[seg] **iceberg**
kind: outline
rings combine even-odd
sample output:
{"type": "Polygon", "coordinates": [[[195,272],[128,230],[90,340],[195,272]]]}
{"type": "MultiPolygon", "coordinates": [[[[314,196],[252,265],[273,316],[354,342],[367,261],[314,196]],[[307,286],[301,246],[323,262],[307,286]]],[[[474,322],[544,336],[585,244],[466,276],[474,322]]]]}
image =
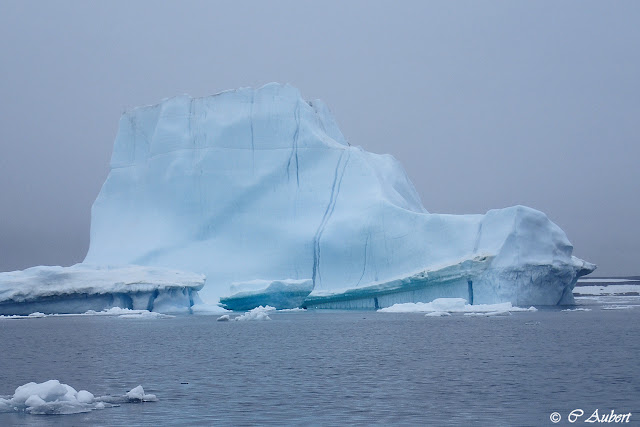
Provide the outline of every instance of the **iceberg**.
{"type": "Polygon", "coordinates": [[[573,289],[578,278],[592,272],[596,266],[572,256],[573,247],[563,231],[542,212],[523,206],[492,210],[483,215],[453,215],[429,213],[399,162],[391,156],[370,153],[346,141],[326,105],[321,100],[305,101],[295,87],[273,83],[257,89],[244,88],[202,98],[178,96],[154,105],[132,109],[121,116],[110,165],[110,172],[92,208],[90,246],[82,266],[133,265],[195,272],[206,275],[206,284],[198,293],[207,304],[221,304],[228,309],[244,311],[267,305],[278,309],[301,308],[378,309],[404,303],[427,303],[438,298],[463,298],[470,304],[510,303],[518,306],[573,304],[573,289]]]}
{"type": "Polygon", "coordinates": [[[200,301],[197,291],[203,288],[205,281],[204,275],[152,267],[139,266],[103,267],[84,264],[77,264],[70,267],[48,266],[33,267],[22,271],[0,273],[0,313],[7,315],[31,315],[35,312],[42,314],[99,312],[114,313],[114,309],[129,309],[114,314],[139,314],[142,310],[160,312],[176,312],[187,311],[196,303],[200,301]]]}

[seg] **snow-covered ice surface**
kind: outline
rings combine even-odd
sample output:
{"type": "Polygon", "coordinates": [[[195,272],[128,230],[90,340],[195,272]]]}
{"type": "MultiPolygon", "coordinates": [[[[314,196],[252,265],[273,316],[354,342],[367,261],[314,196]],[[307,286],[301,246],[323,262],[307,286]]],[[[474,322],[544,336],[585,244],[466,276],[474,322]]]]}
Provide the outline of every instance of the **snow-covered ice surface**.
{"type": "Polygon", "coordinates": [[[0,273],[0,314],[9,315],[25,315],[36,312],[47,313],[84,313],[90,310],[98,312],[106,309],[115,308],[161,312],[184,312],[200,300],[197,293],[204,285],[205,279],[204,275],[153,267],[129,265],[118,267],[106,267],[84,264],[78,264],[69,267],[47,266],[34,267],[21,271],[0,273]]]}
{"type": "Polygon", "coordinates": [[[470,305],[464,298],[440,298],[428,303],[408,303],[396,304],[392,306],[378,310],[379,312],[390,313],[402,313],[423,312],[427,313],[431,316],[440,316],[452,313],[476,314],[487,315],[504,314],[512,312],[525,311],[536,311],[535,307],[524,308],[520,307],[515,307],[510,303],[486,304],[470,305]]]}
{"type": "Polygon", "coordinates": [[[492,210],[483,215],[430,214],[400,164],[392,156],[372,154],[347,142],[327,107],[319,100],[305,101],[294,87],[272,83],[258,89],[239,89],[204,98],[177,96],[152,106],[132,109],[121,116],[108,176],[92,208],[90,246],[84,263],[69,267],[39,267],[0,275],[0,314],[77,313],[114,307],[155,311],[189,311],[200,302],[196,290],[205,302],[243,311],[266,304],[280,309],[297,308],[379,309],[401,303],[428,302],[438,298],[463,298],[470,304],[556,305],[574,303],[572,291],[578,278],[593,271],[596,266],[572,256],[573,247],[562,230],[543,213],[523,206],[492,210]]]}
{"type": "Polygon", "coordinates": [[[84,390],[78,391],[69,385],[61,383],[57,380],[50,380],[42,383],[31,382],[18,387],[12,396],[0,397],[0,412],[23,412],[36,415],[59,415],[80,413],[126,403],[151,402],[158,400],[155,395],[145,393],[143,387],[139,385],[128,392],[123,396],[107,396],[95,397],[91,392],[84,390]]]}
{"type": "Polygon", "coordinates": [[[616,283],[635,282],[639,282],[640,280],[636,279],[616,278],[582,278],[578,280],[578,283],[616,283]]]}

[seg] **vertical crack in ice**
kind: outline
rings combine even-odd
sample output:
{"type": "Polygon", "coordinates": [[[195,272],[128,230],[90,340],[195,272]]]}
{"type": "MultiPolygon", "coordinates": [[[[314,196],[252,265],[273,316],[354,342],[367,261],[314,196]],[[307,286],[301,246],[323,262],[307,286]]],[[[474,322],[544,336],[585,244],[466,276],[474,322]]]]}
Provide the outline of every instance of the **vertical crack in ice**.
{"type": "Polygon", "coordinates": [[[300,127],[300,119],[299,102],[298,100],[296,107],[296,115],[295,113],[296,121],[296,130],[294,136],[295,155],[296,165],[296,179],[297,185],[299,188],[299,172],[298,149],[298,142],[300,127]]]}
{"type": "Polygon", "coordinates": [[[152,310],[153,312],[154,305],[154,301],[158,298],[159,294],[158,288],[150,294],[146,309],[151,312],[152,310]]]}
{"type": "Polygon", "coordinates": [[[477,233],[475,243],[474,242],[473,254],[476,254],[478,250],[481,236],[483,224],[482,220],[479,224],[477,233]]]}
{"type": "Polygon", "coordinates": [[[288,160],[287,167],[287,178],[289,181],[290,172],[289,172],[292,160],[293,160],[295,156],[296,174],[296,183],[299,188],[299,177],[298,154],[298,141],[300,126],[300,103],[299,99],[296,103],[295,114],[294,112],[296,123],[296,128],[293,135],[293,140],[292,149],[288,160]]]}
{"type": "Polygon", "coordinates": [[[188,133],[189,137],[193,142],[194,146],[197,146],[197,139],[196,134],[195,136],[192,129],[193,109],[193,103],[194,99],[192,98],[191,97],[189,105],[188,124],[188,133]]]}
{"type": "Polygon", "coordinates": [[[473,282],[470,280],[468,280],[468,300],[470,305],[473,305],[473,282]]]}
{"type": "Polygon", "coordinates": [[[369,232],[366,239],[365,243],[364,252],[364,259],[362,271],[361,275],[356,285],[357,287],[360,283],[364,276],[367,264],[367,252],[369,240],[371,236],[371,233],[369,232]]]}
{"type": "Polygon", "coordinates": [[[346,160],[342,162],[345,152],[344,150],[340,156],[334,172],[334,177],[329,202],[326,208],[321,222],[316,232],[313,240],[314,260],[312,275],[312,280],[313,286],[315,289],[316,277],[320,278],[319,266],[320,262],[320,240],[321,238],[327,223],[334,211],[336,202],[340,189],[341,184],[350,155],[348,151],[346,160]]]}
{"type": "Polygon", "coordinates": [[[560,305],[563,301],[564,300],[567,293],[567,291],[572,292],[572,291],[569,286],[565,286],[561,295],[560,298],[555,305],[560,305]]]}
{"type": "Polygon", "coordinates": [[[252,161],[252,174],[256,173],[255,172],[255,156],[254,135],[254,131],[253,114],[255,95],[255,91],[252,91],[251,98],[250,110],[249,114],[250,128],[251,141],[252,161]]]}
{"type": "Polygon", "coordinates": [[[130,114],[128,117],[131,126],[133,138],[132,150],[131,157],[131,164],[136,164],[136,149],[140,148],[140,142],[144,143],[145,147],[144,146],[145,155],[150,152],[151,140],[149,136],[138,124],[138,120],[136,115],[130,114]]]}

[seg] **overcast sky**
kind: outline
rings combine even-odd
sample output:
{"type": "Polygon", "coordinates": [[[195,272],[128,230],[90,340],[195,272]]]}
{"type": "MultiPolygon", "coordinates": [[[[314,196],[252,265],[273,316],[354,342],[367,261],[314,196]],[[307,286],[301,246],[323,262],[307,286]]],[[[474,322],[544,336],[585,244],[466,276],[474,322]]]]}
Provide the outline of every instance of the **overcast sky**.
{"type": "Polygon", "coordinates": [[[272,81],[293,84],[308,99],[321,98],[328,104],[350,143],[378,153],[391,153],[402,162],[430,212],[463,214],[522,204],[541,210],[564,229],[575,248],[574,254],[599,265],[598,275],[640,275],[640,1],[497,1],[493,2],[363,1],[18,1],[0,1],[0,272],[42,264],[67,265],[82,261],[89,245],[90,207],[108,173],[108,165],[120,115],[125,109],[184,93],[203,96],[238,87],[259,86],[272,81]]]}

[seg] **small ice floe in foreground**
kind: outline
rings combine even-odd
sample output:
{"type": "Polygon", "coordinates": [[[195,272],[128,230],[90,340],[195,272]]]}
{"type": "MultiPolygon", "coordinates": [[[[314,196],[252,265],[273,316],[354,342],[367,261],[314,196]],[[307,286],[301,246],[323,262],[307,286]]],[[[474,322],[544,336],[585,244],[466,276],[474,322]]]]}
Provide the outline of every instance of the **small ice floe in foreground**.
{"type": "Polygon", "coordinates": [[[230,320],[230,316],[228,315],[223,315],[219,317],[215,320],[220,321],[228,321],[230,320]]]}
{"type": "Polygon", "coordinates": [[[156,395],[145,394],[142,386],[138,386],[122,396],[106,396],[96,397],[88,391],[84,390],[77,391],[72,387],[57,380],[50,380],[42,383],[31,382],[18,387],[12,396],[0,397],[0,412],[23,412],[31,414],[47,415],[52,414],[73,414],[87,412],[96,409],[102,409],[125,403],[146,402],[157,401],[156,395]]]}
{"type": "Polygon", "coordinates": [[[515,307],[509,302],[494,304],[485,304],[469,305],[464,298],[440,298],[428,303],[402,303],[378,310],[379,312],[398,313],[425,312],[428,317],[443,316],[452,313],[463,313],[466,315],[480,315],[489,316],[503,314],[507,314],[511,312],[533,311],[537,311],[536,307],[523,308],[519,307],[515,307]]]}
{"type": "Polygon", "coordinates": [[[233,319],[236,321],[252,321],[271,320],[271,318],[267,315],[277,309],[268,305],[266,306],[260,306],[253,309],[249,311],[244,314],[233,319]]]}
{"type": "Polygon", "coordinates": [[[565,312],[569,312],[586,311],[592,311],[592,309],[587,308],[583,308],[579,307],[581,308],[565,309],[561,311],[565,312]]]}

